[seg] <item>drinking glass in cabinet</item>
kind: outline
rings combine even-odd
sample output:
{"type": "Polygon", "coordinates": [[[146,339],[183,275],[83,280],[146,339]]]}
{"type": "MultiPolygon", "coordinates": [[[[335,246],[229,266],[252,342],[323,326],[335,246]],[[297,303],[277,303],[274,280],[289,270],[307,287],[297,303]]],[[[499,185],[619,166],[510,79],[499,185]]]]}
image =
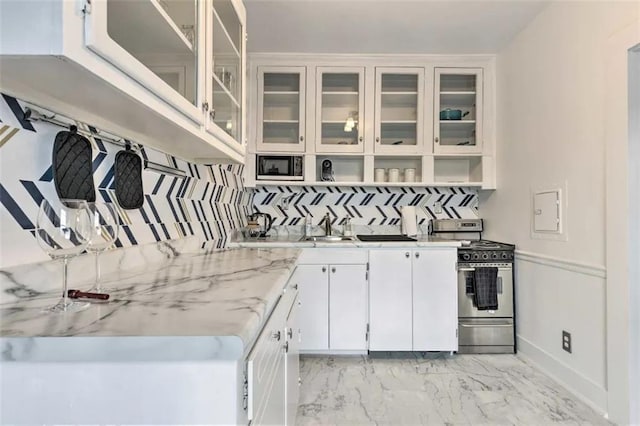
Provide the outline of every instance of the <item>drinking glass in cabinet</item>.
{"type": "Polygon", "coordinates": [[[149,0],[132,1],[128,0],[107,0],[107,32],[109,37],[188,101],[195,105],[197,101],[198,61],[199,48],[197,44],[198,24],[198,8],[195,0],[188,1],[168,0],[157,1],[149,0]]]}

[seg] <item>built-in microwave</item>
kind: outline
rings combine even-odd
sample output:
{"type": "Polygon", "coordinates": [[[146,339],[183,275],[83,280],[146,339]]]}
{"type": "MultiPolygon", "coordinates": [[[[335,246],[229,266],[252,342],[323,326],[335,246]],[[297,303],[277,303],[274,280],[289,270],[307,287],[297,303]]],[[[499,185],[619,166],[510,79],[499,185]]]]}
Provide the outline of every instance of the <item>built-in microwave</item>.
{"type": "Polygon", "coordinates": [[[256,159],[256,180],[271,180],[294,181],[300,181],[304,180],[303,166],[305,158],[301,155],[258,155],[256,159]]]}

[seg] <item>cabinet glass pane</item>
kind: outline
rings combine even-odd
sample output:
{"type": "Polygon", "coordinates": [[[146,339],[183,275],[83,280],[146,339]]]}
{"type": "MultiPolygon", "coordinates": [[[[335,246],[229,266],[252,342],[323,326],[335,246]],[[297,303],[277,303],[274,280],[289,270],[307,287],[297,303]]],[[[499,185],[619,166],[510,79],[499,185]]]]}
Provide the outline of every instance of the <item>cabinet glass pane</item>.
{"type": "Polygon", "coordinates": [[[197,61],[198,49],[196,36],[199,32],[196,0],[107,0],[107,30],[109,37],[163,80],[179,94],[195,105],[197,100],[197,61]]]}
{"type": "Polygon", "coordinates": [[[454,74],[441,74],[440,79],[440,91],[439,95],[440,103],[439,130],[440,138],[439,145],[450,146],[476,146],[476,88],[477,76],[473,74],[466,75],[454,74]]]}
{"type": "Polygon", "coordinates": [[[299,140],[300,119],[299,115],[300,107],[300,75],[295,73],[264,73],[263,98],[263,143],[288,144],[297,144],[299,140]]]}
{"type": "Polygon", "coordinates": [[[241,105],[242,93],[242,43],[243,27],[236,13],[231,0],[214,0],[212,11],[213,38],[212,42],[213,58],[213,106],[216,111],[215,122],[237,140],[241,139],[240,130],[242,123],[241,105]],[[228,120],[233,123],[231,130],[229,127],[228,120]],[[221,112],[225,117],[218,116],[221,112]],[[223,110],[219,110],[221,106],[223,110]]]}
{"type": "Polygon", "coordinates": [[[216,78],[213,78],[212,84],[214,93],[213,102],[213,107],[215,112],[214,121],[219,127],[225,131],[237,141],[240,137],[241,115],[241,109],[239,104],[229,96],[222,96],[227,93],[226,89],[222,87],[216,78]]]}
{"type": "Polygon", "coordinates": [[[418,82],[418,76],[409,74],[383,74],[381,80],[380,143],[384,145],[417,145],[418,82]]]}
{"type": "Polygon", "coordinates": [[[324,73],[322,77],[321,140],[321,144],[336,145],[358,145],[359,107],[359,73],[324,73]]]}

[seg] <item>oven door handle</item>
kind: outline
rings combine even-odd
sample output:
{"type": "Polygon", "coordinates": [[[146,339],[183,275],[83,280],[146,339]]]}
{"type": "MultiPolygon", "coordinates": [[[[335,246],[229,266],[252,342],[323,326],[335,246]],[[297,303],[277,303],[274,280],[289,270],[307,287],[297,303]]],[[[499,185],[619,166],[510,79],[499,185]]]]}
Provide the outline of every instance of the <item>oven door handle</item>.
{"type": "Polygon", "coordinates": [[[475,271],[475,268],[458,268],[458,271],[463,272],[471,272],[475,271]]]}
{"type": "Polygon", "coordinates": [[[495,327],[513,327],[513,324],[509,323],[505,323],[477,324],[471,324],[459,323],[459,326],[465,328],[474,328],[495,327]]]}

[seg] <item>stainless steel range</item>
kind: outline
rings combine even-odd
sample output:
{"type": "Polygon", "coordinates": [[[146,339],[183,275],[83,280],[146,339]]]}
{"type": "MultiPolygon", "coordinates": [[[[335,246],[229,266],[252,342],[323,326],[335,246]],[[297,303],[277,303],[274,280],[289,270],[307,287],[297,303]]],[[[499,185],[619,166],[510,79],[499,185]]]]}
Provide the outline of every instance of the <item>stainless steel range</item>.
{"type": "Polygon", "coordinates": [[[513,272],[514,245],[480,239],[483,228],[482,219],[449,219],[433,221],[433,233],[439,237],[444,238],[470,241],[458,249],[458,319],[459,353],[515,353],[515,322],[513,272]]]}

